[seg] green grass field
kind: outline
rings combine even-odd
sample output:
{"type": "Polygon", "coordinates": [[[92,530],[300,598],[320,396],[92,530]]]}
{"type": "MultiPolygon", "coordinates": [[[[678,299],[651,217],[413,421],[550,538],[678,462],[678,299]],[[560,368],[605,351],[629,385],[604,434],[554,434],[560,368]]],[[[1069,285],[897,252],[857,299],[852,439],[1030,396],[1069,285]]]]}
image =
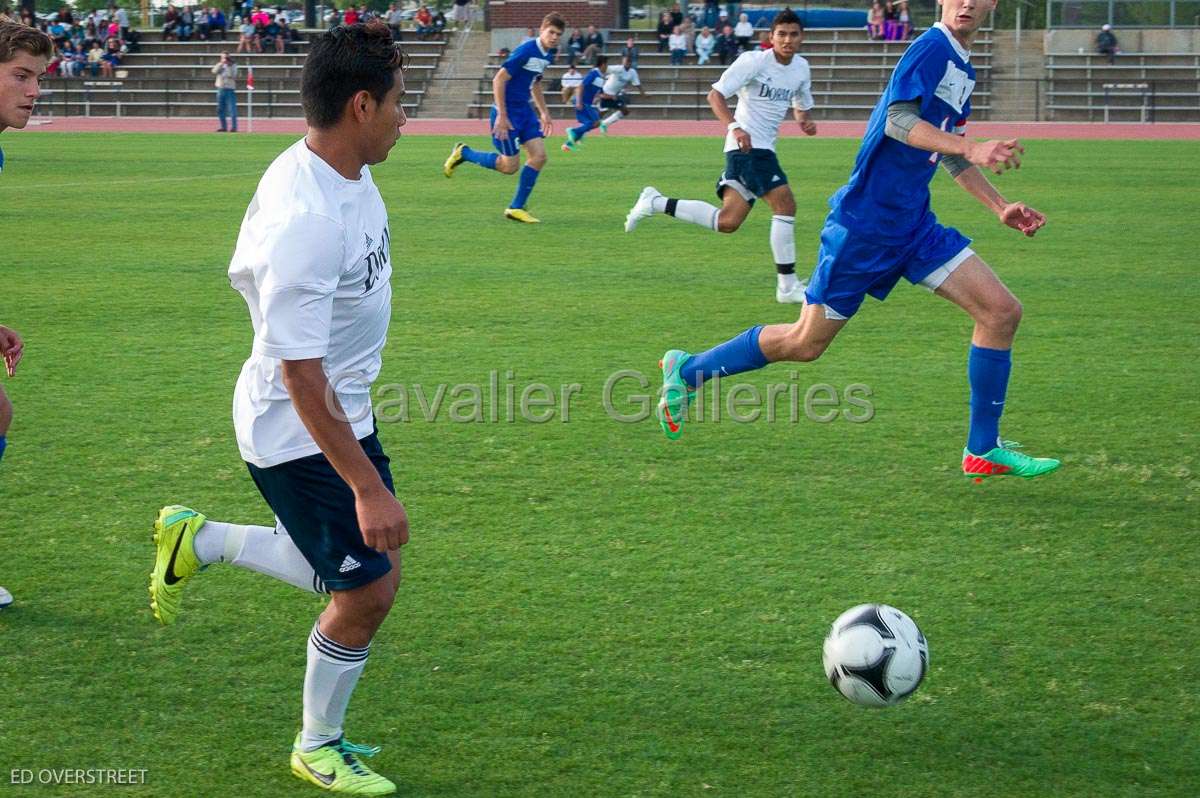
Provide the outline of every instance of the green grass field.
{"type": "MultiPolygon", "coordinates": [[[[707,199],[721,167],[720,142],[700,139],[590,140],[580,155],[554,155],[530,206],[546,223],[528,228],[501,219],[514,180],[466,167],[449,182],[439,174],[449,139],[405,138],[374,174],[390,210],[396,308],[381,381],[426,386],[488,381],[489,371],[513,371],[516,385],[580,383],[569,422],[453,423],[446,417],[380,425],[412,527],[400,600],[379,636],[347,719],[351,739],[385,746],[373,763],[412,796],[1194,796],[1200,793],[1200,664],[1195,645],[1198,587],[1198,314],[1195,143],[1030,142],[1024,169],[996,179],[1003,191],[1046,212],[1050,225],[1032,241],[1000,226],[942,174],[933,195],[941,220],[961,227],[1026,305],[1003,432],[1036,453],[1062,457],[1064,469],[1044,480],[968,483],[957,470],[967,417],[967,318],[949,304],[902,283],[885,304],[870,301],[820,362],[750,374],[745,383],[868,384],[876,412],[871,423],[698,423],[669,445],[653,420],[617,424],[601,406],[604,379],[623,367],[649,373],[667,346],[702,349],[756,323],[792,321],[795,309],[775,304],[765,209],[726,238],[657,217],[627,237],[620,224],[642,185],[707,199]],[[896,710],[865,711],[839,698],[823,678],[819,647],[831,619],[862,601],[890,602],[914,616],[931,642],[931,672],[918,694],[896,710]]],[[[222,520],[269,524],[271,516],[239,460],[229,413],[234,381],[252,341],[246,308],[224,276],[238,227],[259,175],[288,137],[7,134],[0,192],[0,321],[25,335],[28,354],[8,389],[17,413],[0,475],[0,580],[18,599],[0,618],[0,795],[317,796],[288,773],[287,752],[298,725],[306,636],[323,601],[248,571],[217,565],[190,583],[180,623],[160,629],[147,607],[151,523],[160,504],[182,502],[222,520]],[[145,787],[9,786],[11,769],[146,768],[145,787]]],[[[813,258],[827,198],[850,171],[853,140],[784,140],[780,155],[798,195],[797,246],[804,272],[813,258]]]]}

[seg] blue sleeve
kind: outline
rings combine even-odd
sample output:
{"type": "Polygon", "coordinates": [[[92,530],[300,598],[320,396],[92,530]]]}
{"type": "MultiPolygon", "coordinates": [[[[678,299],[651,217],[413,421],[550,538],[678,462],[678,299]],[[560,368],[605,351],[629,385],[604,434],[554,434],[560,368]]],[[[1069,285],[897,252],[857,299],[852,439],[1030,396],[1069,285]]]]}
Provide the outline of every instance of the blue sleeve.
{"type": "Polygon", "coordinates": [[[945,59],[939,57],[941,54],[939,48],[918,41],[908,49],[895,69],[889,85],[889,105],[893,103],[921,100],[922,112],[926,109],[930,100],[934,97],[939,83],[945,71],[945,59]]]}
{"type": "Polygon", "coordinates": [[[512,77],[517,76],[517,71],[524,67],[525,63],[529,60],[529,49],[523,46],[513,51],[507,60],[502,64],[502,68],[512,77]]]}

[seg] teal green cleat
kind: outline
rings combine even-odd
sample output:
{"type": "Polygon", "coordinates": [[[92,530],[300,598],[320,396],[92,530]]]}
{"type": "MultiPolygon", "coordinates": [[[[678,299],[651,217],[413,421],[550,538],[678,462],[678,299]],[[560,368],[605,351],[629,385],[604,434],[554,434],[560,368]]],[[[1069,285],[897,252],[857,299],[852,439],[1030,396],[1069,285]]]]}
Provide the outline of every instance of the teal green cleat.
{"type": "Polygon", "coordinates": [[[295,776],[318,787],[332,792],[352,795],[373,796],[389,795],[395,793],[397,788],[393,782],[372,770],[361,761],[363,756],[372,757],[380,751],[378,747],[353,744],[341,738],[310,752],[303,752],[300,747],[300,735],[297,735],[290,758],[291,771],[295,776]]]}
{"type": "Polygon", "coordinates": [[[681,350],[668,350],[659,362],[663,377],[663,385],[657,411],[657,415],[664,433],[669,440],[676,440],[681,437],[687,409],[692,400],[694,392],[684,381],[680,374],[680,367],[689,360],[692,355],[681,350]]]}
{"type": "Polygon", "coordinates": [[[1049,458],[1036,458],[1017,451],[1021,444],[1010,441],[1003,441],[1001,445],[982,455],[975,455],[964,448],[962,465],[964,474],[981,483],[984,477],[999,476],[1014,476],[1026,478],[1033,478],[1050,473],[1058,469],[1061,464],[1060,460],[1049,458]]]}

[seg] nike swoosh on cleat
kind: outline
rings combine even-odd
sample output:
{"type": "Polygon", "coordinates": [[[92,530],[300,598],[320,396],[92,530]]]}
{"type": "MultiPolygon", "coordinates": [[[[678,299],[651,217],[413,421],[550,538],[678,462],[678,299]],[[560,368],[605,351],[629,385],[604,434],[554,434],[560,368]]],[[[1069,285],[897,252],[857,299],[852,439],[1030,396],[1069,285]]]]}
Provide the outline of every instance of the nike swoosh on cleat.
{"type": "Polygon", "coordinates": [[[1002,405],[1005,403],[1002,401],[992,401],[991,403],[993,406],[998,405],[1002,405]]]}
{"type": "Polygon", "coordinates": [[[173,585],[181,581],[181,577],[179,577],[175,574],[174,567],[177,555],[186,531],[186,526],[185,530],[179,535],[164,575],[164,582],[168,585],[173,585]]]}
{"type": "Polygon", "coordinates": [[[671,432],[679,432],[679,425],[674,420],[671,415],[668,407],[664,406],[663,410],[667,421],[668,427],[671,432]]]}
{"type": "Polygon", "coordinates": [[[326,785],[331,785],[335,779],[336,773],[323,774],[309,766],[301,757],[300,762],[308,773],[326,785]]]}

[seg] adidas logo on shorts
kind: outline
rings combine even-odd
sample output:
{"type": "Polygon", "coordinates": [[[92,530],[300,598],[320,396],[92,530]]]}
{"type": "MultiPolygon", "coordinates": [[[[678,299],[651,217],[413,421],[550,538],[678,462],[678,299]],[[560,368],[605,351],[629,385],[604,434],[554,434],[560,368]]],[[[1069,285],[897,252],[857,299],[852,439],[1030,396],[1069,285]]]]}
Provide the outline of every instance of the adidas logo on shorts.
{"type": "Polygon", "coordinates": [[[351,571],[360,567],[360,563],[348,554],[343,561],[339,568],[339,573],[345,573],[351,571]]]}

